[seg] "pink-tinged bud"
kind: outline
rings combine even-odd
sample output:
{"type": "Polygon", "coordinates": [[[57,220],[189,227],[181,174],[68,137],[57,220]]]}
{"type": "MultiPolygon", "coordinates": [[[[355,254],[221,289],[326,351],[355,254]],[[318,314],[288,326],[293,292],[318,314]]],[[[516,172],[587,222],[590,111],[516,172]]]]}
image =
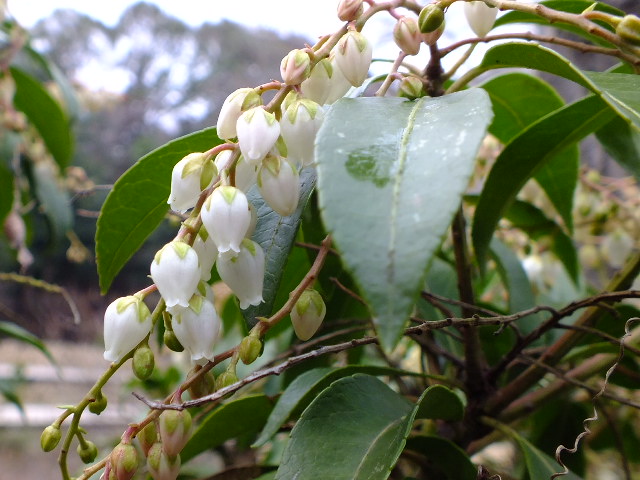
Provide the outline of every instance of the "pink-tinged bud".
{"type": "Polygon", "coordinates": [[[217,124],[217,134],[219,138],[227,140],[237,137],[236,125],[238,119],[243,112],[262,104],[262,100],[260,96],[254,89],[248,88],[241,88],[230,94],[225,100],[221,108],[217,124]]]}
{"type": "Polygon", "coordinates": [[[156,427],[154,422],[150,422],[138,433],[137,438],[144,454],[146,456],[148,455],[151,448],[158,440],[158,435],[156,427]]]}
{"type": "Polygon", "coordinates": [[[482,1],[472,1],[464,3],[464,12],[469,26],[478,37],[485,37],[487,34],[493,27],[497,14],[497,9],[489,6],[482,1]]]}
{"type": "Polygon", "coordinates": [[[272,156],[268,156],[262,163],[258,176],[258,186],[262,196],[269,206],[281,216],[288,216],[295,212],[298,204],[300,188],[300,181],[298,172],[296,167],[287,160],[280,157],[272,156]]]}
{"type": "Polygon", "coordinates": [[[189,440],[191,434],[192,420],[190,413],[186,410],[165,410],[161,415],[159,419],[159,432],[164,452],[170,457],[178,455],[189,440]]]}
{"type": "Polygon", "coordinates": [[[265,260],[264,253],[259,244],[248,239],[244,239],[238,256],[234,258],[220,256],[217,262],[217,268],[221,278],[231,289],[238,298],[240,302],[240,308],[245,309],[252,305],[257,306],[263,301],[262,293],[264,278],[265,260]]]}
{"type": "Polygon", "coordinates": [[[320,326],[326,313],[326,307],[321,295],[315,290],[309,289],[304,291],[296,303],[290,314],[295,333],[299,339],[305,341],[313,336],[320,326]]]}
{"type": "Polygon", "coordinates": [[[211,277],[211,271],[216,259],[218,255],[218,250],[216,245],[204,226],[200,228],[200,229],[193,244],[193,248],[198,256],[200,266],[201,280],[207,282],[211,277]]]}
{"type": "MultiPolygon", "coordinates": [[[[325,104],[332,87],[332,78],[334,69],[329,58],[324,58],[317,63],[312,69],[307,79],[302,82],[301,89],[303,97],[311,100],[321,105],[325,104]]],[[[288,106],[285,106],[283,102],[283,110],[287,110],[288,106]]]]}
{"type": "Polygon", "coordinates": [[[40,441],[42,450],[45,452],[49,452],[56,448],[61,438],[61,433],[59,425],[52,424],[45,428],[42,433],[40,441]]]}
{"type": "Polygon", "coordinates": [[[324,117],[324,112],[317,103],[307,99],[303,99],[291,104],[283,114],[281,121],[281,134],[286,144],[288,152],[286,157],[298,165],[307,166],[312,165],[314,158],[314,144],[317,132],[322,124],[324,117]]]}
{"type": "Polygon", "coordinates": [[[337,12],[338,17],[341,21],[350,22],[355,20],[362,14],[363,10],[363,0],[341,0],[338,5],[337,12]]]}
{"type": "Polygon", "coordinates": [[[231,186],[220,186],[214,190],[204,204],[201,213],[202,221],[210,236],[217,247],[219,254],[234,255],[240,252],[240,245],[250,226],[251,218],[247,197],[241,190],[231,186]]]}
{"type": "Polygon", "coordinates": [[[237,121],[237,132],[239,147],[246,161],[251,164],[258,165],[274,146],[280,134],[280,126],[274,115],[260,107],[255,107],[243,113],[237,121]]]}
{"type": "Polygon", "coordinates": [[[171,311],[175,307],[187,307],[190,299],[196,289],[201,276],[198,256],[194,249],[186,243],[178,241],[174,241],[167,244],[156,253],[150,269],[151,276],[166,304],[167,310],[171,311]]]}
{"type": "Polygon", "coordinates": [[[221,321],[212,302],[206,298],[200,295],[194,295],[191,300],[188,308],[182,309],[174,314],[172,318],[172,329],[177,338],[190,355],[191,360],[195,363],[201,364],[205,364],[207,360],[212,360],[214,356],[213,350],[220,336],[221,328],[221,321]]]}
{"type": "Polygon", "coordinates": [[[172,173],[171,188],[171,192],[167,203],[170,204],[172,210],[183,213],[194,207],[202,191],[210,185],[217,174],[215,164],[203,153],[191,153],[178,162],[174,167],[172,173]]]}
{"type": "Polygon", "coordinates": [[[418,54],[422,43],[422,36],[417,22],[415,18],[402,16],[397,22],[393,29],[394,40],[397,46],[407,55],[414,55],[418,54]]]}
{"type": "Polygon", "coordinates": [[[310,72],[310,65],[311,61],[307,52],[299,49],[294,49],[282,59],[280,67],[281,75],[285,84],[290,85],[298,85],[308,77],[310,72]]]}
{"type": "Polygon", "coordinates": [[[80,444],[78,445],[76,450],[79,457],[83,463],[88,464],[93,462],[97,456],[98,452],[96,445],[93,442],[85,440],[84,445],[80,444]]]}
{"type": "Polygon", "coordinates": [[[162,444],[158,442],[152,446],[147,457],[147,463],[148,471],[154,480],[175,480],[180,472],[181,461],[179,455],[172,457],[169,456],[164,452],[162,444]]]}
{"type": "Polygon", "coordinates": [[[446,24],[446,22],[442,20],[441,26],[434,31],[429,33],[423,33],[422,38],[425,44],[429,45],[433,45],[437,42],[444,32],[446,24]]]}
{"type": "Polygon", "coordinates": [[[104,340],[105,346],[104,359],[110,362],[118,362],[144,339],[151,330],[152,324],[150,311],[144,302],[138,296],[127,296],[115,300],[107,307],[104,317],[104,340]]]}
{"type": "Polygon", "coordinates": [[[134,373],[138,379],[143,380],[147,379],[153,372],[155,361],[153,353],[148,345],[142,345],[135,350],[132,362],[132,368],[134,373]]]}
{"type": "Polygon", "coordinates": [[[343,74],[346,79],[350,82],[352,86],[358,87],[363,83],[367,76],[372,58],[372,48],[370,43],[362,33],[355,31],[349,31],[339,41],[335,48],[335,60],[336,64],[343,74]]]}
{"type": "Polygon", "coordinates": [[[135,447],[132,444],[120,442],[113,450],[110,457],[111,471],[114,473],[117,480],[130,480],[135,474],[137,470],[139,461],[138,457],[138,453],[135,447]]]}

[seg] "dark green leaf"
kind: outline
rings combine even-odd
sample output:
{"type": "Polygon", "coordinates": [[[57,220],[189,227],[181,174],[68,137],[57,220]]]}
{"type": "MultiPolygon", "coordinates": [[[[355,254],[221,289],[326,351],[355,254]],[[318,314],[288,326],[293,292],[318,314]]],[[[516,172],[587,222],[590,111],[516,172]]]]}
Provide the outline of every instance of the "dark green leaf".
{"type": "Polygon", "coordinates": [[[58,104],[42,85],[39,81],[17,68],[11,68],[11,72],[16,84],[16,92],[14,98],[14,106],[25,114],[38,131],[47,147],[47,148],[62,169],[67,166],[71,158],[73,147],[73,140],[67,116],[58,104]]]}
{"type": "Polygon", "coordinates": [[[372,377],[359,374],[338,380],[320,394],[308,407],[292,431],[290,440],[285,450],[276,478],[283,480],[329,479],[336,480],[383,480],[388,478],[391,469],[399,457],[412,424],[412,405],[382,382],[372,377]]]}
{"type": "Polygon", "coordinates": [[[319,393],[337,379],[357,373],[363,373],[371,375],[415,375],[411,373],[385,367],[358,365],[352,365],[340,368],[316,368],[303,373],[293,380],[279,398],[263,430],[253,446],[257,447],[266,443],[279,429],[287,421],[304,410],[319,393]]]}
{"type": "Polygon", "coordinates": [[[472,171],[477,151],[492,116],[489,99],[483,89],[472,89],[438,98],[425,98],[412,102],[396,98],[374,98],[342,99],[332,106],[318,135],[316,146],[319,200],[324,221],[354,278],[372,310],[374,321],[382,346],[389,351],[397,343],[422,283],[427,264],[450,223],[472,171]]]}
{"type": "Polygon", "coordinates": [[[5,379],[0,377],[0,394],[9,402],[13,404],[24,414],[23,404],[17,392],[17,381],[5,379]]]}
{"type": "Polygon", "coordinates": [[[73,213],[68,193],[60,184],[60,179],[53,163],[38,162],[33,167],[33,177],[35,185],[35,192],[40,204],[40,208],[46,216],[54,239],[59,240],[73,227],[73,213]]]}
{"type": "Polygon", "coordinates": [[[10,337],[33,346],[42,352],[49,360],[52,364],[56,364],[55,360],[43,342],[36,336],[27,330],[11,322],[0,321],[0,336],[10,337]]]}
{"type": "Polygon", "coordinates": [[[175,164],[189,153],[207,150],[221,142],[215,134],[215,128],[208,128],[180,138],[166,144],[144,156],[121,176],[106,199],[97,222],[96,241],[96,258],[101,290],[104,294],[108,290],[115,276],[161,222],[168,210],[167,200],[169,196],[171,173],[175,164]]]}
{"type": "Polygon", "coordinates": [[[533,176],[545,162],[587,135],[598,129],[611,120],[615,114],[598,96],[591,96],[557,110],[535,122],[507,145],[496,161],[487,179],[478,203],[473,222],[473,243],[480,265],[484,265],[489,244],[499,219],[503,217],[519,191],[529,178],[533,176]]]}
{"type": "Polygon", "coordinates": [[[632,128],[624,119],[617,117],[596,132],[596,136],[608,154],[612,157],[623,167],[638,180],[640,180],[640,133],[632,128]]]}
{"type": "Polygon", "coordinates": [[[428,461],[429,465],[436,468],[438,472],[433,472],[437,476],[432,477],[444,480],[475,480],[477,477],[477,469],[463,450],[452,442],[443,438],[435,436],[415,436],[408,439],[406,445],[406,449],[416,452],[424,456],[428,461]]]}
{"type": "Polygon", "coordinates": [[[255,434],[261,429],[273,407],[272,401],[265,395],[260,394],[247,396],[221,405],[204,418],[180,454],[183,463],[205,451],[219,446],[228,440],[244,434],[255,434]]]}
{"type": "Polygon", "coordinates": [[[450,421],[457,421],[462,419],[464,415],[464,406],[461,400],[455,392],[443,385],[436,384],[429,387],[424,391],[419,400],[415,419],[438,419],[450,421]]]}
{"type": "Polygon", "coordinates": [[[315,169],[307,168],[300,173],[301,186],[299,203],[295,212],[291,216],[283,217],[276,213],[271,208],[264,200],[256,187],[252,188],[248,196],[249,200],[255,208],[257,213],[257,222],[256,229],[253,235],[253,240],[260,244],[265,254],[265,277],[263,291],[264,302],[256,307],[251,306],[242,312],[249,326],[255,325],[257,316],[269,316],[272,310],[288,257],[294,242],[300,221],[300,217],[315,186],[316,180],[315,169]]]}

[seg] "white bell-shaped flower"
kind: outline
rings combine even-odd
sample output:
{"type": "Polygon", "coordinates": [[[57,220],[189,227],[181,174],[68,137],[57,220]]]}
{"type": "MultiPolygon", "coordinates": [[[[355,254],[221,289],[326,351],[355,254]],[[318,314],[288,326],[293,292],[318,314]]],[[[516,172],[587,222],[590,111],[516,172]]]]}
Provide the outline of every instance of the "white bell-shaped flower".
{"type": "Polygon", "coordinates": [[[214,357],[214,347],[220,337],[221,327],[221,321],[212,301],[196,293],[191,299],[188,308],[181,309],[173,314],[171,323],[174,334],[190,355],[194,363],[203,364],[214,357]]]}
{"type": "Polygon", "coordinates": [[[311,338],[319,328],[326,314],[326,306],[321,296],[316,290],[308,289],[303,292],[291,311],[290,315],[296,336],[301,340],[305,341],[311,338]]]}
{"type": "MultiPolygon", "coordinates": [[[[246,193],[256,183],[257,177],[257,166],[253,164],[249,164],[241,154],[235,163],[235,181],[234,186],[242,191],[246,193]]],[[[222,151],[216,158],[215,163],[222,178],[223,184],[227,185],[230,184],[230,175],[229,173],[231,166],[228,166],[232,151],[222,151]]]]}
{"type": "Polygon", "coordinates": [[[465,2],[463,6],[465,15],[469,26],[478,37],[485,37],[493,27],[497,14],[497,8],[490,7],[482,1],[473,1],[469,2],[465,2]]]}
{"type": "Polygon", "coordinates": [[[200,229],[193,244],[193,248],[197,253],[199,261],[201,274],[200,280],[207,281],[211,278],[211,270],[218,256],[218,250],[216,245],[204,226],[200,228],[200,229]]]}
{"type": "Polygon", "coordinates": [[[289,160],[275,156],[268,156],[262,163],[258,176],[258,187],[263,198],[273,210],[282,216],[288,216],[295,212],[298,204],[300,189],[300,181],[297,169],[289,160]]]}
{"type": "Polygon", "coordinates": [[[227,140],[237,137],[236,126],[237,120],[244,111],[256,106],[261,105],[262,101],[260,96],[253,88],[240,88],[229,95],[224,101],[220,111],[217,123],[217,134],[219,138],[227,140]]]}
{"type": "Polygon", "coordinates": [[[321,107],[317,103],[307,99],[302,99],[291,104],[284,113],[281,120],[281,134],[287,147],[287,158],[302,166],[307,166],[312,164],[314,159],[314,144],[317,132],[322,124],[324,117],[324,113],[321,107]]]}
{"type": "Polygon", "coordinates": [[[241,190],[232,186],[224,185],[215,189],[205,202],[201,212],[202,222],[218,249],[219,254],[234,255],[240,252],[240,245],[250,226],[251,218],[247,197],[241,190]]]}
{"type": "Polygon", "coordinates": [[[240,309],[247,309],[250,305],[257,306],[263,301],[262,292],[264,280],[265,262],[265,258],[264,253],[260,245],[249,239],[245,239],[242,243],[242,247],[240,252],[237,257],[232,258],[223,256],[219,256],[217,263],[217,268],[221,278],[231,289],[238,298],[240,303],[240,309]]]}
{"type": "Polygon", "coordinates": [[[115,300],[107,307],[104,317],[104,340],[105,346],[104,359],[110,362],[119,362],[123,357],[137,346],[147,335],[151,331],[152,323],[150,311],[142,299],[136,296],[126,296],[115,300]]]}
{"type": "Polygon", "coordinates": [[[331,77],[331,87],[326,99],[325,104],[332,104],[339,99],[343,97],[350,90],[352,86],[348,79],[344,75],[339,67],[336,65],[335,53],[330,56],[330,60],[333,67],[333,73],[331,77]]]}
{"type": "Polygon", "coordinates": [[[198,255],[192,247],[183,242],[174,241],[167,244],[160,250],[156,254],[150,268],[151,276],[166,304],[167,310],[171,311],[175,307],[187,307],[190,299],[196,289],[201,277],[198,255]]]}
{"type": "Polygon", "coordinates": [[[195,206],[199,197],[203,190],[210,186],[217,173],[216,168],[212,160],[203,153],[197,152],[186,156],[175,165],[172,172],[171,187],[171,192],[167,203],[170,204],[172,210],[183,213],[195,206]]]}
{"type": "Polygon", "coordinates": [[[358,87],[363,83],[367,76],[371,64],[372,56],[372,48],[370,43],[362,33],[355,31],[348,31],[340,40],[334,49],[335,59],[335,63],[352,86],[358,87]]]}
{"type": "Polygon", "coordinates": [[[324,58],[315,65],[311,71],[308,78],[301,83],[301,89],[303,97],[311,100],[321,105],[325,104],[332,87],[332,80],[334,68],[331,62],[328,58],[324,58]]]}
{"type": "Polygon", "coordinates": [[[261,107],[255,107],[241,114],[237,122],[237,133],[239,146],[243,156],[248,163],[256,165],[265,157],[274,146],[280,135],[280,126],[274,115],[261,107]]]}

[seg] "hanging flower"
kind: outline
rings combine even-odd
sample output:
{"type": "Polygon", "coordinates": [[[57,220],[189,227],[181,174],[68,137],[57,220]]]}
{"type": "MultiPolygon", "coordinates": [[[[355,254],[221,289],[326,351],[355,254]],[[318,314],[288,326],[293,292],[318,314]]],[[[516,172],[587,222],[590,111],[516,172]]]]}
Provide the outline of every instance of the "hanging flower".
{"type": "Polygon", "coordinates": [[[237,122],[237,132],[239,147],[246,161],[251,164],[257,165],[269,152],[274,146],[280,134],[280,126],[274,115],[261,107],[255,107],[241,114],[237,122]]]}
{"type": "Polygon", "coordinates": [[[335,63],[352,86],[358,87],[363,83],[367,76],[372,58],[372,47],[364,35],[356,31],[351,31],[344,34],[334,49],[335,57],[335,63]]]}
{"type": "Polygon", "coordinates": [[[208,281],[211,277],[211,270],[215,262],[218,255],[218,250],[216,245],[204,226],[202,226],[193,244],[193,248],[198,256],[200,266],[201,280],[208,281]]]}
{"type": "Polygon", "coordinates": [[[175,480],[180,472],[181,460],[179,455],[172,457],[169,456],[165,453],[161,442],[156,442],[151,447],[147,456],[147,466],[149,473],[154,480],[175,480]]]}
{"type": "MultiPolygon", "coordinates": [[[[332,79],[334,72],[334,68],[331,62],[328,58],[324,58],[317,63],[312,69],[307,79],[302,82],[301,89],[303,97],[311,100],[321,105],[327,103],[327,99],[332,88],[332,79]]],[[[347,84],[349,83],[344,79],[347,84]]]]}
{"type": "Polygon", "coordinates": [[[225,140],[229,140],[237,136],[236,125],[238,119],[243,112],[262,104],[262,100],[259,94],[252,88],[241,88],[230,94],[224,101],[220,111],[217,123],[217,133],[218,137],[225,140]]]}
{"type": "Polygon", "coordinates": [[[282,59],[280,69],[281,75],[285,84],[290,85],[298,85],[308,77],[310,72],[310,64],[311,60],[308,53],[306,51],[299,49],[295,49],[291,51],[282,59]]]}
{"type": "Polygon", "coordinates": [[[303,99],[294,102],[290,105],[283,114],[281,121],[281,134],[287,147],[287,158],[302,166],[308,166],[312,164],[314,159],[314,144],[317,133],[324,119],[324,112],[316,102],[307,99],[303,99]]]}
{"type": "Polygon", "coordinates": [[[104,338],[105,348],[104,359],[111,362],[118,362],[144,339],[151,330],[152,324],[150,311],[142,299],[136,296],[126,296],[113,301],[106,309],[104,317],[104,338]]]}
{"type": "Polygon", "coordinates": [[[190,299],[196,289],[201,276],[198,256],[194,249],[186,243],[178,241],[174,241],[167,244],[160,250],[156,254],[150,268],[151,276],[166,304],[167,310],[171,311],[175,307],[187,307],[190,299]]]}
{"type": "Polygon", "coordinates": [[[171,322],[172,328],[175,335],[179,341],[191,356],[191,360],[195,363],[203,364],[214,357],[213,349],[220,336],[221,326],[221,321],[212,302],[206,297],[199,295],[194,295],[189,303],[189,307],[178,311],[173,316],[171,322]]]}
{"type": "Polygon", "coordinates": [[[264,199],[272,209],[282,216],[288,216],[295,212],[298,204],[300,188],[300,181],[298,171],[288,160],[273,156],[268,156],[263,162],[258,175],[258,187],[264,199]]]}
{"type": "Polygon", "coordinates": [[[257,306],[263,301],[262,293],[264,278],[265,260],[264,253],[260,245],[249,239],[244,239],[241,248],[240,252],[237,257],[232,258],[220,256],[217,262],[217,268],[221,278],[231,289],[238,298],[240,302],[240,309],[247,309],[250,305],[257,306]]]}
{"type": "Polygon", "coordinates": [[[183,213],[195,206],[199,197],[203,190],[210,186],[217,173],[216,168],[212,160],[203,153],[198,152],[187,155],[174,166],[172,173],[171,188],[171,192],[167,203],[170,204],[172,210],[183,213]]]}
{"type": "Polygon", "coordinates": [[[469,26],[478,37],[485,37],[493,27],[497,14],[497,9],[489,6],[482,1],[474,1],[464,3],[464,12],[469,26]]]}
{"type": "Polygon", "coordinates": [[[211,238],[217,247],[219,254],[236,255],[240,250],[240,245],[250,226],[251,218],[247,197],[242,191],[235,187],[226,185],[216,188],[205,202],[201,212],[202,221],[211,238]]]}

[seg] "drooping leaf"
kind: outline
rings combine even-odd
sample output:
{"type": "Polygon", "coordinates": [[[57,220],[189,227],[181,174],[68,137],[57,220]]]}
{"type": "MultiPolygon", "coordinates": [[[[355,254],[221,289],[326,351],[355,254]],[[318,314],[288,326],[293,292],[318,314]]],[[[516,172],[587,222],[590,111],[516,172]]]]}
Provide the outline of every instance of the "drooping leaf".
{"type": "Polygon", "coordinates": [[[464,415],[464,406],[461,400],[455,392],[443,385],[436,384],[429,387],[422,394],[418,402],[418,406],[415,419],[439,419],[451,421],[457,421],[462,419],[464,415]]]}
{"type": "Polygon", "coordinates": [[[499,219],[503,217],[524,184],[551,158],[587,135],[597,130],[612,119],[615,113],[597,96],[590,96],[557,110],[535,122],[507,145],[494,164],[485,184],[479,200],[474,217],[472,234],[474,246],[479,263],[483,267],[491,237],[499,219]]]}
{"type": "Polygon", "coordinates": [[[324,222],[372,310],[375,325],[383,347],[389,351],[397,343],[423,280],[425,269],[456,211],[472,170],[477,151],[492,116],[489,99],[483,89],[472,89],[438,98],[425,98],[412,102],[396,98],[364,98],[339,100],[330,110],[318,135],[316,146],[319,200],[324,222]]]}
{"type": "Polygon", "coordinates": [[[315,170],[311,168],[305,168],[300,175],[301,186],[299,203],[296,210],[291,216],[283,217],[272,210],[262,197],[257,187],[252,188],[249,193],[248,198],[255,208],[257,215],[257,222],[255,231],[252,238],[263,248],[265,255],[265,277],[263,291],[264,302],[256,307],[251,306],[242,312],[246,322],[251,326],[255,325],[257,316],[267,316],[271,313],[289,254],[293,245],[302,213],[315,186],[316,180],[315,170]]]}
{"type": "MultiPolygon", "coordinates": [[[[532,123],[564,105],[563,100],[553,88],[544,81],[533,76],[520,73],[511,73],[494,78],[481,86],[488,92],[492,101],[495,116],[489,131],[505,145],[532,123]]],[[[572,232],[573,222],[572,216],[574,192],[577,184],[579,165],[579,151],[576,144],[558,153],[540,168],[534,178],[543,189],[568,228],[572,232]]]]}
{"type": "Polygon", "coordinates": [[[399,457],[411,426],[414,409],[410,403],[379,380],[369,376],[357,374],[351,377],[342,378],[323,391],[307,408],[292,431],[290,440],[285,450],[275,479],[295,479],[300,480],[325,478],[335,480],[383,480],[388,478],[391,469],[399,457]]]}
{"type": "Polygon", "coordinates": [[[358,373],[373,375],[414,375],[410,372],[405,372],[387,367],[359,365],[351,365],[340,368],[324,367],[310,370],[301,374],[292,381],[279,398],[261,433],[253,446],[255,447],[263,445],[279,430],[281,426],[295,415],[300,413],[322,390],[338,379],[358,373]]]}
{"type": "Polygon", "coordinates": [[[475,480],[477,477],[477,469],[463,450],[452,442],[441,437],[426,435],[419,436],[411,437],[407,440],[406,449],[419,453],[427,459],[430,466],[436,467],[437,471],[433,473],[441,476],[436,477],[445,480],[475,480]]]}
{"type": "Polygon", "coordinates": [[[183,463],[205,451],[219,446],[228,440],[244,434],[253,434],[258,432],[262,427],[273,407],[273,402],[265,395],[260,394],[256,395],[250,395],[221,405],[203,419],[180,454],[183,463]]]}
{"type": "Polygon", "coordinates": [[[17,109],[23,112],[38,131],[49,151],[61,168],[66,167],[70,161],[73,149],[73,139],[68,118],[60,106],[47,91],[39,81],[18,68],[12,67],[11,73],[16,85],[16,92],[14,98],[14,104],[17,109]]]}
{"type": "Polygon", "coordinates": [[[612,157],[623,167],[637,179],[640,179],[640,132],[632,129],[628,123],[620,117],[617,117],[596,132],[596,137],[603,146],[606,152],[612,157]]]}
{"type": "Polygon", "coordinates": [[[17,392],[18,382],[12,379],[0,378],[0,394],[9,402],[15,405],[21,413],[24,413],[24,410],[22,402],[17,392]]]}
{"type": "Polygon", "coordinates": [[[52,355],[43,342],[36,336],[27,330],[12,322],[0,321],[0,337],[10,337],[33,346],[43,353],[51,363],[55,365],[56,363],[52,355]]]}
{"type": "Polygon", "coordinates": [[[168,210],[167,200],[170,193],[170,184],[171,172],[175,164],[189,153],[207,150],[222,142],[215,134],[215,128],[208,128],[177,139],[164,145],[144,156],[121,176],[106,199],[97,222],[96,239],[96,256],[101,292],[106,293],[117,274],[160,223],[168,210]]]}
{"type": "Polygon", "coordinates": [[[73,227],[73,213],[70,200],[68,193],[61,184],[54,163],[38,162],[33,167],[32,173],[35,186],[35,194],[38,199],[40,204],[40,208],[46,216],[52,233],[52,237],[56,240],[60,240],[73,227]]]}

